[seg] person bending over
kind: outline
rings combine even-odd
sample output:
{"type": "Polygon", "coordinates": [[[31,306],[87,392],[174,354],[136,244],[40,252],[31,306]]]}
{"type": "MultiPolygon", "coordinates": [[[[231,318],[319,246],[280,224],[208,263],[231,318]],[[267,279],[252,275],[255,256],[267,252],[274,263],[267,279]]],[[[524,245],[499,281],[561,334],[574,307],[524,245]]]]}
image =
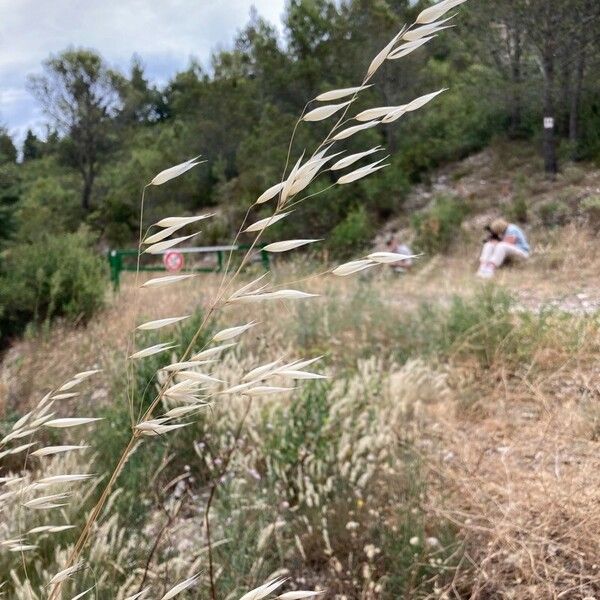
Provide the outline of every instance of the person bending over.
{"type": "Polygon", "coordinates": [[[508,259],[524,260],[529,258],[530,254],[530,247],[526,237],[521,228],[514,224],[510,224],[503,219],[495,219],[486,229],[489,233],[489,237],[485,242],[480,259],[480,266],[477,275],[483,278],[492,278],[497,268],[501,267],[508,259]]]}

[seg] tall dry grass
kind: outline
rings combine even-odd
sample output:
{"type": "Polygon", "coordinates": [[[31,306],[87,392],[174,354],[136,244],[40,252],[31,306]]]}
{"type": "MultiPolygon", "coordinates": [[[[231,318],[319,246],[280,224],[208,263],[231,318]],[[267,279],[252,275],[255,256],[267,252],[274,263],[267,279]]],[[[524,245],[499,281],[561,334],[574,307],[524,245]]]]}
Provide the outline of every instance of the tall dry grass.
{"type": "MultiPolygon", "coordinates": [[[[190,426],[198,415],[221,403],[223,398],[233,396],[243,407],[231,449],[223,460],[226,469],[238,458],[237,445],[254,401],[293,392],[303,381],[317,381],[325,377],[311,370],[319,358],[282,356],[263,365],[256,364],[232,380],[218,377],[218,368],[231,348],[237,345],[241,337],[261,326],[254,318],[246,323],[233,320],[228,326],[207,336],[207,330],[215,314],[235,314],[237,306],[286,301],[308,301],[316,294],[283,285],[274,285],[266,274],[240,287],[239,277],[266,229],[282,219],[293,217],[293,208],[312,197],[305,191],[316,178],[326,172],[342,172],[334,185],[349,185],[386,167],[385,157],[358,168],[356,163],[382,150],[377,148],[349,157],[341,157],[340,142],[367,129],[391,123],[433,101],[443,90],[417,98],[402,106],[373,108],[347,118],[355,100],[385,62],[400,59],[432,40],[438,32],[448,27],[442,17],[466,0],[444,0],[422,12],[413,26],[401,30],[371,63],[360,86],[326,92],[309,102],[296,126],[335,117],[339,118],[318,147],[305,160],[305,151],[290,170],[284,165],[282,181],[271,187],[250,208],[233,244],[243,232],[255,234],[251,247],[235,268],[229,260],[215,296],[208,303],[202,323],[185,349],[166,341],[142,348],[138,347],[139,331],[165,329],[189,318],[188,314],[174,314],[142,322],[139,316],[156,301],[155,291],[166,286],[179,285],[192,277],[187,275],[160,277],[142,282],[138,272],[126,350],[126,382],[131,434],[108,477],[98,484],[98,498],[90,510],[74,518],[66,512],[74,497],[81,497],[89,480],[94,480],[95,473],[52,459],[26,476],[8,474],[3,480],[2,511],[26,515],[45,512],[62,517],[54,524],[30,528],[27,518],[13,520],[2,546],[23,565],[23,579],[16,574],[3,584],[7,589],[28,597],[77,598],[100,593],[107,574],[94,558],[97,539],[108,545],[110,537],[118,547],[118,536],[102,518],[115,495],[119,478],[134,454],[141,453],[152,440],[190,426]],[[54,559],[59,572],[47,573],[26,555],[36,556],[41,547],[40,536],[53,535],[73,526],[80,532],[75,542],[54,559]],[[136,363],[162,354],[176,352],[175,358],[156,373],[157,390],[152,401],[144,404],[144,390],[136,389],[136,363]],[[248,225],[253,209],[269,202],[274,207],[271,214],[248,225]],[[92,573],[94,584],[86,589],[77,589],[88,573],[92,573]],[[49,473],[59,464],[66,469],[55,476],[49,473]]],[[[96,369],[79,372],[48,394],[20,419],[0,442],[3,459],[26,455],[24,472],[37,452],[43,457],[81,451],[80,447],[94,444],[90,428],[97,418],[65,415],[60,403],[77,398],[86,380],[96,374],[96,369]],[[50,444],[48,432],[57,430],[86,431],[84,444],[50,444]]],[[[198,232],[179,236],[212,215],[166,217],[144,232],[144,203],[154,186],[163,185],[203,163],[197,157],[158,173],[143,189],[140,210],[139,266],[142,254],[158,254],[196,236],[198,232]]],[[[159,592],[162,600],[168,600],[205,581],[211,598],[216,599],[217,568],[211,510],[216,491],[223,483],[224,471],[211,485],[202,519],[206,545],[208,580],[202,578],[195,560],[182,581],[159,592]]],[[[345,277],[406,258],[389,253],[375,253],[332,269],[333,276],[345,277]]],[[[277,591],[287,579],[275,575],[267,583],[243,595],[242,600],[263,598],[277,591]]],[[[288,252],[318,240],[284,240],[268,247],[270,253],[288,252]]],[[[298,497],[314,503],[321,492],[307,476],[298,497]]],[[[131,600],[159,590],[147,583],[147,568],[139,589],[127,597],[131,600]]],[[[288,591],[277,597],[288,600],[315,596],[321,592],[288,591]]],[[[350,478],[359,488],[366,487],[372,474],[367,464],[361,479],[350,478]]],[[[350,470],[361,469],[360,454],[350,454],[350,470]]],[[[292,134],[288,159],[292,156],[294,138],[292,134]]],[[[151,548],[148,566],[155,551],[151,548]]]]}

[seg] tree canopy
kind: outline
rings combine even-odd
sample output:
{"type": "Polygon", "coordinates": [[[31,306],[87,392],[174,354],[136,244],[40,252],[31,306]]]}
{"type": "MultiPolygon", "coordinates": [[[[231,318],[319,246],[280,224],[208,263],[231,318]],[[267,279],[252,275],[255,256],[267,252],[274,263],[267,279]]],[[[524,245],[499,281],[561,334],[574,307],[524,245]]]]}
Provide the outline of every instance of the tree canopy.
{"type": "MultiPolygon", "coordinates": [[[[165,189],[154,190],[147,216],[217,207],[220,219],[205,233],[206,242],[226,242],[239,224],[241,216],[258,195],[279,180],[286,159],[290,134],[308,99],[328,89],[357,85],[369,62],[406,21],[410,23],[427,2],[402,0],[290,0],[286,6],[283,37],[254,11],[229,48],[213,55],[208,69],[193,61],[161,88],[150,83],[141,57],[134,56],[128,73],[115,72],[94,50],[70,48],[44,62],[42,75],[30,79],[30,88],[47,116],[47,136],[28,131],[19,165],[14,144],[4,129],[0,130],[0,236],[24,239],[41,226],[70,233],[86,223],[107,246],[132,244],[138,224],[136,207],[142,186],[162,168],[200,154],[209,162],[165,189]]],[[[600,5],[592,0],[498,0],[463,4],[460,27],[442,32],[436,42],[380,70],[377,87],[364,93],[369,105],[398,105],[443,86],[451,88],[428,109],[382,129],[365,131],[360,140],[348,140],[348,152],[383,143],[393,152],[391,169],[350,189],[333,189],[325,202],[304,205],[302,218],[281,226],[277,234],[324,236],[337,227],[348,230],[359,212],[368,229],[399,211],[410,184],[427,177],[433,167],[484,148],[495,135],[529,138],[543,148],[548,172],[555,172],[562,156],[596,160],[600,159],[599,43],[600,5]],[[553,117],[556,127],[544,129],[544,117],[553,117]]],[[[297,155],[321,134],[319,124],[299,127],[292,154],[297,155]]],[[[320,179],[313,191],[331,183],[320,179]]]]}

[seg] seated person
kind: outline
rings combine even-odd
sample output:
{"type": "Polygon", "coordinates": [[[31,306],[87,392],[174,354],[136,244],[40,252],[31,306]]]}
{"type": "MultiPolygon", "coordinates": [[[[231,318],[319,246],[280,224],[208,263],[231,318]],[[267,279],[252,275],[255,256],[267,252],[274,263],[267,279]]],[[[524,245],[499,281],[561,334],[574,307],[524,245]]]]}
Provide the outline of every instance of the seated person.
{"type": "MultiPolygon", "coordinates": [[[[388,252],[390,252],[407,256],[412,256],[412,251],[407,245],[399,242],[395,233],[394,233],[387,240],[386,244],[388,252]]],[[[399,261],[390,265],[396,272],[404,273],[411,269],[413,265],[412,257],[407,259],[399,261]]]]}
{"type": "Polygon", "coordinates": [[[486,229],[490,234],[484,245],[480,260],[480,266],[477,275],[483,278],[492,278],[497,268],[501,267],[505,263],[507,259],[513,259],[524,260],[530,257],[530,247],[525,235],[521,228],[500,218],[493,221],[486,229]]]}

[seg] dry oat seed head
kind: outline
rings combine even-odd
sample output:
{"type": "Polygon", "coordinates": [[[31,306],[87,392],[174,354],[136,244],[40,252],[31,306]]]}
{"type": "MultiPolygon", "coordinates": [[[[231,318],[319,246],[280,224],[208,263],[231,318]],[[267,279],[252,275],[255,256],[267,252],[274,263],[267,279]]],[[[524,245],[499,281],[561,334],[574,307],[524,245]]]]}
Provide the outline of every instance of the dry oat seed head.
{"type": "Polygon", "coordinates": [[[141,359],[172,349],[176,347],[176,345],[169,343],[160,343],[144,349],[133,354],[128,358],[131,360],[141,359]]]}
{"type": "Polygon", "coordinates": [[[427,43],[435,37],[437,37],[434,35],[422,38],[415,41],[403,44],[396,49],[388,56],[388,60],[397,60],[402,58],[410,54],[418,49],[427,43]]]}
{"type": "Polygon", "coordinates": [[[375,252],[377,253],[370,254],[367,258],[373,261],[383,264],[392,264],[400,261],[412,259],[420,257],[417,255],[407,255],[395,253],[387,252],[375,252]]]}
{"type": "Polygon", "coordinates": [[[372,87],[372,85],[361,86],[338,89],[323,93],[316,97],[315,100],[321,102],[325,102],[334,101],[349,96],[353,95],[362,91],[368,88],[372,87]]]}
{"type": "Polygon", "coordinates": [[[318,296],[318,294],[314,294],[291,289],[289,290],[280,290],[273,292],[258,294],[250,294],[245,296],[241,296],[231,300],[232,302],[249,303],[273,300],[296,300],[312,298],[318,296]]]}
{"type": "Polygon", "coordinates": [[[289,212],[285,212],[262,219],[247,227],[244,231],[248,233],[253,232],[259,232],[283,219],[291,213],[289,212]]]}
{"type": "Polygon", "coordinates": [[[184,226],[171,226],[173,227],[166,228],[144,239],[142,243],[145,245],[156,243],[163,240],[167,238],[184,226]]]}
{"type": "Polygon", "coordinates": [[[23,506],[30,508],[36,508],[45,507],[51,503],[64,500],[72,495],[69,493],[61,493],[59,494],[54,494],[35,498],[24,503],[23,502],[23,506]]]}
{"type": "Polygon", "coordinates": [[[164,327],[169,326],[189,318],[191,315],[184,315],[186,316],[168,318],[152,321],[147,322],[142,324],[137,327],[138,330],[152,330],[159,329],[164,327]]]}
{"type": "Polygon", "coordinates": [[[209,213],[206,214],[188,217],[167,217],[156,223],[153,225],[155,226],[163,228],[182,227],[203,220],[213,217],[217,213],[209,213]]]}
{"type": "Polygon", "coordinates": [[[268,245],[263,248],[264,251],[276,253],[280,253],[289,251],[307,245],[321,241],[324,241],[321,239],[299,239],[297,240],[292,240],[277,242],[268,245]]]}
{"type": "Polygon", "coordinates": [[[70,452],[73,450],[84,450],[90,446],[47,446],[38,450],[34,450],[31,454],[31,456],[52,456],[55,454],[60,454],[64,452],[70,452]]]}
{"type": "Polygon", "coordinates": [[[93,588],[93,586],[71,598],[71,600],[78,600],[88,594],[93,588]]]}
{"type": "Polygon", "coordinates": [[[195,275],[191,274],[184,275],[174,275],[154,278],[145,282],[141,287],[151,288],[156,287],[161,287],[173,284],[195,277],[195,275]]]}
{"type": "Polygon", "coordinates": [[[344,129],[337,133],[332,139],[335,141],[340,141],[348,138],[362,131],[370,129],[375,127],[379,125],[381,121],[375,120],[365,123],[361,125],[352,126],[344,129]]]}
{"type": "Polygon", "coordinates": [[[195,575],[176,585],[163,596],[162,596],[161,600],[169,600],[177,595],[181,592],[191,587],[196,584],[199,578],[199,575],[195,575]]]}
{"type": "Polygon", "coordinates": [[[345,277],[359,272],[372,267],[376,266],[377,263],[371,260],[358,260],[346,263],[338,267],[332,271],[332,275],[333,274],[340,277],[345,277]]]}
{"type": "Polygon", "coordinates": [[[270,581],[255,589],[248,592],[242,596],[239,600],[260,600],[271,594],[274,590],[281,586],[285,581],[285,579],[279,579],[270,581]]]}
{"type": "Polygon", "coordinates": [[[154,244],[145,249],[144,253],[153,254],[158,254],[175,246],[199,234],[199,232],[193,234],[179,237],[168,240],[154,244]]]}
{"type": "Polygon", "coordinates": [[[414,100],[405,106],[407,112],[414,111],[419,109],[427,104],[439,95],[444,92],[448,90],[448,88],[444,88],[435,92],[424,95],[414,100]]]}
{"type": "Polygon", "coordinates": [[[379,119],[386,116],[391,113],[399,109],[401,106],[389,106],[387,107],[379,107],[366,110],[356,115],[355,120],[362,122],[372,121],[374,119],[379,119]]]}
{"type": "Polygon", "coordinates": [[[252,381],[263,378],[263,376],[272,371],[276,367],[282,363],[282,358],[277,360],[269,363],[255,368],[250,371],[242,377],[241,381],[252,381]]]}
{"type": "Polygon", "coordinates": [[[229,349],[237,345],[237,342],[233,342],[231,343],[223,344],[216,347],[210,348],[202,351],[192,356],[192,361],[201,360],[209,358],[217,355],[228,349],[229,349]]]}
{"type": "Polygon", "coordinates": [[[305,115],[301,120],[308,122],[316,122],[324,120],[332,116],[343,109],[351,104],[354,100],[350,100],[343,103],[325,106],[314,109],[305,115]]]}
{"type": "Polygon", "coordinates": [[[416,23],[419,24],[428,24],[434,22],[445,14],[450,10],[464,3],[467,0],[444,0],[422,11],[417,18],[416,23]]]}
{"type": "Polygon", "coordinates": [[[256,200],[255,204],[261,204],[265,203],[274,198],[283,190],[285,183],[284,181],[273,186],[268,189],[256,200]]]}
{"type": "Polygon", "coordinates": [[[201,156],[198,156],[194,158],[169,168],[162,171],[153,178],[150,184],[156,186],[161,185],[181,175],[199,164],[198,158],[201,156]]]}
{"type": "Polygon", "coordinates": [[[348,167],[362,159],[383,149],[383,146],[377,146],[367,151],[351,155],[348,156],[338,161],[331,166],[332,171],[340,170],[348,167]]]}
{"type": "Polygon", "coordinates": [[[51,420],[45,423],[45,427],[58,428],[68,428],[82,425],[86,425],[94,422],[102,420],[102,418],[94,418],[74,417],[69,418],[62,418],[51,420]]]}
{"type": "Polygon", "coordinates": [[[50,476],[39,480],[33,485],[40,484],[44,485],[49,484],[53,484],[68,483],[87,480],[95,476],[94,474],[66,474],[62,475],[50,476]]]}
{"type": "Polygon", "coordinates": [[[379,170],[389,166],[389,164],[385,165],[381,165],[379,164],[389,157],[385,157],[376,162],[356,170],[339,178],[337,182],[338,185],[345,185],[349,184],[366,177],[379,170]]]}
{"type": "Polygon", "coordinates": [[[413,42],[432,35],[449,28],[454,27],[451,25],[442,25],[450,20],[454,17],[450,17],[443,21],[434,23],[429,25],[425,25],[407,32],[403,37],[403,39],[409,42],[413,42]]]}
{"type": "Polygon", "coordinates": [[[403,105],[393,112],[387,115],[382,121],[382,123],[387,124],[397,121],[400,118],[407,112],[407,105],[403,105]]]}
{"type": "Polygon", "coordinates": [[[52,579],[50,580],[49,585],[53,585],[54,584],[59,583],[67,579],[73,574],[82,568],[84,563],[80,562],[76,564],[61,571],[54,575],[52,579]]]}
{"type": "Polygon", "coordinates": [[[308,598],[314,597],[326,593],[323,591],[293,591],[291,592],[287,592],[276,597],[281,600],[302,600],[308,598]]]}
{"type": "Polygon", "coordinates": [[[127,597],[125,600],[137,600],[143,597],[150,589],[150,587],[148,587],[143,590],[133,595],[127,597]]]}
{"type": "MultiPolygon", "coordinates": [[[[214,335],[213,340],[217,342],[227,341],[232,339],[241,335],[250,329],[259,324],[253,321],[245,325],[235,327],[227,328],[218,332],[218,333],[214,335]]],[[[197,357],[200,355],[196,355],[197,357]]]]}
{"type": "Polygon", "coordinates": [[[404,32],[404,29],[391,40],[385,48],[383,48],[373,60],[370,65],[367,72],[367,79],[370,79],[381,66],[385,61],[404,32]]]}
{"type": "Polygon", "coordinates": [[[11,552],[25,552],[34,550],[38,548],[38,546],[37,545],[29,544],[30,545],[25,544],[21,544],[19,545],[13,546],[9,548],[10,553],[11,552]]]}

